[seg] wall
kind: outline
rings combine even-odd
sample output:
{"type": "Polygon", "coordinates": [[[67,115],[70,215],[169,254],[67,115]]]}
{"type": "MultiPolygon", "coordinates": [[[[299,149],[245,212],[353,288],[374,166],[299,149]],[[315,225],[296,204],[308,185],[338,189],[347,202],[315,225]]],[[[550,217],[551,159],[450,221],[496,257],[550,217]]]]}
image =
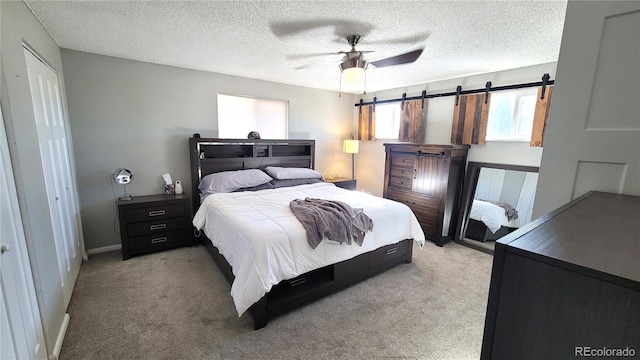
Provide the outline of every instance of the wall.
{"type": "MultiPolygon", "coordinates": [[[[493,86],[501,86],[522,83],[541,81],[542,75],[549,72],[551,79],[555,78],[556,63],[549,63],[529,67],[465,77],[370,93],[363,97],[364,101],[372,101],[374,96],[381,100],[401,97],[402,93],[406,93],[408,97],[421,95],[422,90],[426,90],[427,94],[432,93],[453,92],[459,84],[465,90],[484,88],[487,81],[491,81],[493,86]]],[[[530,147],[528,142],[487,142],[487,145],[473,145],[469,153],[468,160],[472,161],[530,166],[539,166],[543,149],[530,147]]],[[[356,177],[358,181],[358,189],[366,191],[376,195],[382,196],[385,154],[383,143],[394,142],[394,140],[360,141],[360,151],[356,156],[356,177]]],[[[450,144],[450,140],[455,96],[428,99],[427,121],[425,143],[432,144],[450,144]]],[[[354,127],[357,127],[357,106],[354,112],[354,127]]],[[[357,103],[361,97],[357,97],[357,103]]]]}
{"type": "MultiPolygon", "coordinates": [[[[34,283],[44,330],[48,353],[51,354],[57,339],[62,329],[65,309],[57,261],[52,224],[46,200],[47,195],[38,144],[38,140],[23,49],[23,41],[40,54],[59,75],[62,71],[62,63],[58,46],[22,2],[12,1],[0,1],[1,12],[2,74],[1,84],[2,90],[0,98],[6,128],[20,209],[34,278],[34,283]]],[[[61,87],[64,102],[64,82],[60,82],[61,87]]]]}
{"type": "Polygon", "coordinates": [[[123,194],[122,187],[112,183],[110,176],[118,167],[129,167],[135,174],[135,181],[126,189],[135,196],[161,193],[163,189],[162,173],[170,172],[174,180],[182,180],[186,194],[191,192],[188,144],[188,138],[194,133],[200,133],[202,137],[217,137],[217,93],[262,98],[289,100],[289,138],[294,139],[316,139],[316,170],[326,173],[331,168],[343,174],[350,170],[350,157],[342,152],[342,141],[352,130],[352,109],[355,97],[344,95],[339,99],[338,93],[142,62],[62,49],[62,61],[64,69],[72,135],[74,139],[79,191],[86,246],[88,250],[120,245],[120,240],[114,229],[115,210],[114,191],[116,196],[123,194]]]}

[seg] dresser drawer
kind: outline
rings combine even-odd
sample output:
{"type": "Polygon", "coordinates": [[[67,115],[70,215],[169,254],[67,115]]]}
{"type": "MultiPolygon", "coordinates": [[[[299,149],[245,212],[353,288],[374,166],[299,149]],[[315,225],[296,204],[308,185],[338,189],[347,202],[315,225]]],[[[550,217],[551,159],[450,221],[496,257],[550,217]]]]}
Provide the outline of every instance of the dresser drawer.
{"type": "Polygon", "coordinates": [[[374,268],[378,266],[382,265],[388,262],[402,257],[407,255],[408,250],[408,246],[413,243],[407,241],[403,241],[398,243],[385,246],[371,252],[369,259],[369,268],[374,268]]]}
{"type": "Polygon", "coordinates": [[[427,196],[417,193],[389,189],[387,193],[387,198],[403,203],[410,207],[415,213],[418,212],[425,215],[437,216],[440,204],[440,200],[437,198],[427,196]]]}
{"type": "Polygon", "coordinates": [[[407,170],[413,171],[414,165],[416,159],[416,155],[403,153],[403,154],[390,154],[391,160],[391,169],[398,168],[409,169],[407,170]]]}
{"type": "Polygon", "coordinates": [[[129,236],[133,237],[134,236],[144,235],[157,233],[161,233],[169,231],[184,229],[186,224],[185,218],[183,217],[181,218],[176,218],[158,221],[154,221],[139,223],[129,224],[127,228],[129,236]]]}
{"type": "Polygon", "coordinates": [[[400,177],[390,176],[389,179],[389,186],[392,187],[396,187],[402,189],[411,190],[412,188],[413,181],[412,177],[407,178],[405,177],[400,177]]]}
{"type": "Polygon", "coordinates": [[[126,210],[126,218],[128,223],[132,223],[150,221],[154,221],[177,217],[183,217],[185,213],[185,207],[181,204],[172,204],[168,205],[151,206],[143,208],[126,210]]]}
{"type": "Polygon", "coordinates": [[[432,237],[436,236],[439,237],[438,231],[439,227],[440,199],[427,196],[421,194],[389,189],[387,193],[387,198],[400,202],[408,206],[412,211],[426,234],[432,237]]]}
{"type": "Polygon", "coordinates": [[[184,230],[167,232],[142,236],[131,237],[129,240],[129,246],[131,251],[147,250],[151,251],[158,250],[186,243],[186,233],[184,229],[184,230]]]}

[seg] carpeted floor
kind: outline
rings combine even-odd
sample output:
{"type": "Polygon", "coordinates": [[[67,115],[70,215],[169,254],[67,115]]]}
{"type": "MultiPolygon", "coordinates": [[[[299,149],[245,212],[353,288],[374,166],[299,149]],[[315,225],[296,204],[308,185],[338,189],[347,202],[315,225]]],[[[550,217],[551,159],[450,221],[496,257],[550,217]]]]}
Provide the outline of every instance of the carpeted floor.
{"type": "Polygon", "coordinates": [[[59,359],[393,359],[479,359],[492,261],[490,255],[453,243],[440,247],[427,243],[423,250],[414,247],[413,264],[403,264],[337,293],[271,320],[265,328],[255,331],[249,314],[238,317],[229,293],[230,286],[203,247],[183,248],[136,257],[123,262],[119,251],[95,255],[82,265],[68,310],[71,318],[59,359]]]}

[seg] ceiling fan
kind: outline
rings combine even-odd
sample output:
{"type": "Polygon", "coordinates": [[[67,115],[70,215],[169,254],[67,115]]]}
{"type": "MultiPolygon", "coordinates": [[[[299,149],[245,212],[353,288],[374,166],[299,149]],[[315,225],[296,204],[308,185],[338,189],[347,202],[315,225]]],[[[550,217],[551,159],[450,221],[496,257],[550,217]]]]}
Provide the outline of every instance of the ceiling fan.
{"type": "Polygon", "coordinates": [[[372,51],[360,51],[356,50],[356,45],[358,44],[362,37],[358,35],[351,35],[346,37],[346,40],[351,47],[351,51],[342,51],[337,54],[344,54],[342,61],[339,65],[339,67],[347,82],[356,82],[363,78],[366,69],[371,65],[375,67],[385,67],[411,63],[416,61],[422,53],[423,49],[414,50],[406,53],[374,61],[368,62],[362,54],[374,52],[372,51]]]}

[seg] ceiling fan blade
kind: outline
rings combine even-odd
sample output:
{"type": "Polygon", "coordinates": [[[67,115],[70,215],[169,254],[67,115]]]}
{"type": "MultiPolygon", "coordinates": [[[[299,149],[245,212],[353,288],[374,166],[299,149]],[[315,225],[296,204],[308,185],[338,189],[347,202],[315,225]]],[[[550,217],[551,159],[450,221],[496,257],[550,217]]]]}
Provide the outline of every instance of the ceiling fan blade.
{"type": "Polygon", "coordinates": [[[404,64],[411,63],[417,60],[422,53],[424,49],[419,49],[403,54],[376,61],[368,62],[377,67],[383,67],[404,64]]]}
{"type": "Polygon", "coordinates": [[[332,52],[330,53],[318,53],[298,54],[290,54],[286,55],[286,59],[289,60],[293,60],[304,59],[308,58],[322,56],[335,55],[339,55],[342,53],[332,52]]]}

